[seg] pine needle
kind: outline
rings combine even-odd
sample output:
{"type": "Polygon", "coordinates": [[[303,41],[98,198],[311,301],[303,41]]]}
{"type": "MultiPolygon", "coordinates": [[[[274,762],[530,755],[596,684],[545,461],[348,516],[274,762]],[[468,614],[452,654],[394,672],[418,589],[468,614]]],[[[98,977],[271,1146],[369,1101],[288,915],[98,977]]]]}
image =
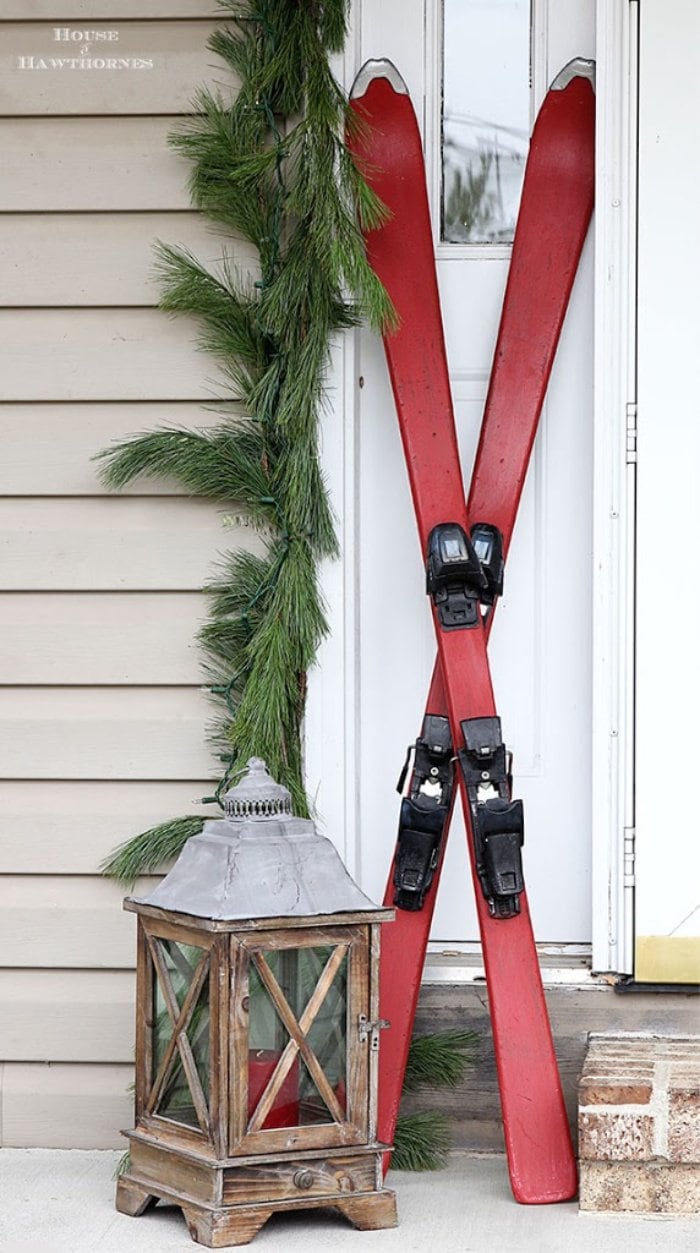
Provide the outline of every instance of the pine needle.
{"type": "Polygon", "coordinates": [[[431,1112],[421,1112],[412,1115],[400,1116],[397,1122],[394,1140],[394,1148],[391,1161],[392,1168],[400,1170],[423,1171],[442,1169],[446,1164],[451,1142],[448,1120],[443,1115],[431,1112]]]}
{"type": "Polygon", "coordinates": [[[177,857],[188,839],[202,830],[204,818],[185,816],[157,825],[121,844],[102,863],[101,872],[131,886],[140,875],[158,870],[165,863],[177,857]]]}
{"type": "Polygon", "coordinates": [[[120,1178],[129,1171],[131,1164],[131,1155],[129,1150],[126,1150],[121,1156],[116,1165],[113,1175],[115,1180],[120,1178]]]}
{"type": "Polygon", "coordinates": [[[414,1091],[421,1087],[454,1088],[463,1081],[467,1067],[473,1059],[473,1052],[479,1036],[473,1031],[454,1029],[439,1033],[412,1037],[404,1081],[404,1091],[414,1091]]]}

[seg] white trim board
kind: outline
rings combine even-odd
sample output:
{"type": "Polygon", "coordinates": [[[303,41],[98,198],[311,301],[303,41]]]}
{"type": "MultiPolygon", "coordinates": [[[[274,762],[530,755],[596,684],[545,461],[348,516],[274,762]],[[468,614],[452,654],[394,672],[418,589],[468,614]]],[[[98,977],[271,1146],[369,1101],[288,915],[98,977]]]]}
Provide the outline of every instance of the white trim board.
{"type": "Polygon", "coordinates": [[[597,144],[595,234],[594,463],[593,548],[593,758],[592,837],[593,968],[628,973],[632,972],[633,876],[625,862],[625,833],[630,847],[634,826],[633,789],[634,717],[634,572],[635,464],[628,456],[627,437],[628,407],[636,402],[636,134],[637,112],[637,3],[619,4],[617,0],[597,0],[597,144]]]}
{"type": "MultiPolygon", "coordinates": [[[[591,973],[591,945],[569,944],[558,945],[540,944],[537,948],[542,980],[545,987],[564,986],[580,989],[609,984],[609,977],[591,973]]],[[[446,945],[433,940],[428,947],[422,981],[423,985],[454,985],[477,984],[485,982],[485,973],[479,944],[446,945]]]]}

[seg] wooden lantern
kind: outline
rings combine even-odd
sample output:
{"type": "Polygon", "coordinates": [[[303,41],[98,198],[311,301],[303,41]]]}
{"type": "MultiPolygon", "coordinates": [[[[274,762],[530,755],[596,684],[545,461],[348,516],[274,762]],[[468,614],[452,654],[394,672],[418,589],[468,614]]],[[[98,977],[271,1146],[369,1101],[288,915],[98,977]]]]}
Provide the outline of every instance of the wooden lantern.
{"type": "Polygon", "coordinates": [[[193,1239],[212,1248],[247,1243],[274,1211],[333,1205],[361,1229],[396,1225],[395,1195],[382,1187],[382,1155],[388,1148],[376,1140],[379,1029],[378,1012],[379,928],[393,913],[370,902],[348,875],[332,843],[317,833],[311,822],[292,816],[289,793],[270,778],[261,760],[252,759],[243,781],[225,796],[225,819],[206,823],[201,835],[190,838],[170,873],[147,898],[125,900],[125,908],[138,914],[135,1130],[124,1133],[130,1138],[130,1165],[117,1184],[116,1208],[135,1217],[159,1198],[181,1206],[193,1239]]]}

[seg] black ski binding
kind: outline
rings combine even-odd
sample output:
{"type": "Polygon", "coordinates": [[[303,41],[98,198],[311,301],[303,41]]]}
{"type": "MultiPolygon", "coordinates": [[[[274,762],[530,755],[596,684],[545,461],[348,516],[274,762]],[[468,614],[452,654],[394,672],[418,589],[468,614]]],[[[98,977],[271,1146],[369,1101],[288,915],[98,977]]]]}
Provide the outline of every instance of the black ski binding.
{"type": "Polygon", "coordinates": [[[520,895],[524,889],[521,851],[524,840],[524,819],[522,802],[511,800],[508,756],[502,741],[500,719],[496,717],[465,719],[461,724],[466,746],[460,752],[460,759],[470,800],[477,873],[492,916],[505,919],[520,913],[520,895]]]}
{"type": "Polygon", "coordinates": [[[444,629],[451,630],[474,626],[479,620],[479,605],[487,586],[487,578],[470,540],[461,525],[454,523],[443,523],[433,528],[428,539],[427,574],[427,592],[433,599],[440,623],[444,629]]]}
{"type": "MultiPolygon", "coordinates": [[[[410,794],[402,800],[393,880],[395,889],[394,905],[409,912],[421,909],[438,863],[441,843],[451,803],[453,784],[452,744],[448,718],[436,715],[426,715],[421,734],[415,745],[410,794]]],[[[399,791],[403,788],[410,756],[410,748],[399,782],[399,791]]]]}
{"type": "Polygon", "coordinates": [[[524,889],[521,850],[524,839],[524,820],[522,800],[508,801],[500,799],[490,799],[476,807],[475,824],[475,838],[477,845],[477,867],[482,888],[492,915],[499,918],[509,918],[521,912],[519,896],[524,889]]]}
{"type": "Polygon", "coordinates": [[[499,529],[491,524],[481,522],[473,525],[471,529],[471,542],[486,580],[486,587],[481,596],[482,603],[490,607],[503,592],[504,574],[503,538],[499,529]]]}

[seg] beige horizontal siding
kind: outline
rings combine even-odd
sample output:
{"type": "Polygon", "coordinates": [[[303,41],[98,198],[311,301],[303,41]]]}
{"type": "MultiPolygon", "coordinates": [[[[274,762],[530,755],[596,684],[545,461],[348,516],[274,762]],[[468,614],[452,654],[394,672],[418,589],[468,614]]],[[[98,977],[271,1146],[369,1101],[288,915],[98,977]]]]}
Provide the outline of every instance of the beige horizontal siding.
{"type": "Polygon", "coordinates": [[[221,522],[226,515],[204,502],[130,497],[122,499],[46,499],[0,500],[0,587],[4,590],[194,590],[200,588],[220,552],[234,546],[249,535],[234,525],[227,529],[221,522]]]}
{"type": "Polygon", "coordinates": [[[19,22],[0,23],[0,116],[27,115],[181,114],[189,111],[196,91],[203,81],[218,77],[233,82],[222,63],[205,45],[216,24],[205,21],[124,21],[108,26],[118,37],[85,44],[55,38],[56,25],[19,22]]]}
{"type": "Polygon", "coordinates": [[[46,20],[57,19],[62,26],[69,21],[78,29],[84,29],[86,19],[97,21],[110,27],[120,18],[160,18],[165,12],[169,18],[198,18],[215,15],[217,11],[217,4],[211,0],[167,0],[167,6],[164,0],[3,0],[0,19],[46,20]]]}
{"type": "Polygon", "coordinates": [[[214,360],[197,351],[195,340],[197,328],[182,318],[172,320],[157,310],[136,308],[96,309],[0,310],[0,341],[3,345],[4,366],[0,381],[0,400],[21,401],[120,400],[212,400],[224,394],[224,381],[214,360]]]}
{"type": "Polygon", "coordinates": [[[107,1065],[19,1063],[0,1064],[0,1147],[45,1147],[115,1149],[127,1147],[119,1133],[121,1129],[133,1125],[133,1096],[128,1090],[133,1078],[133,1067],[126,1065],[107,1065]]]}
{"type": "Polygon", "coordinates": [[[0,1002],[6,1011],[0,1017],[0,1056],[8,1061],[43,1062],[66,1061],[131,1063],[134,1055],[134,1004],[135,974],[129,971],[54,970],[36,969],[0,969],[0,1002]]]}
{"type": "MultiPolygon", "coordinates": [[[[125,891],[121,885],[104,878],[29,875],[11,875],[0,878],[0,941],[4,967],[55,968],[134,969],[136,952],[134,915],[121,909],[125,891]]],[[[135,894],[143,893],[158,880],[143,878],[134,889],[135,894]]]]}
{"type": "Polygon", "coordinates": [[[57,685],[191,685],[203,682],[202,660],[195,638],[207,610],[201,593],[86,594],[0,593],[0,684],[57,685]]]}
{"type": "MultiPolygon", "coordinates": [[[[119,843],[161,821],[184,814],[219,816],[217,805],[202,806],[223,766],[206,740],[216,709],[201,687],[200,659],[194,638],[205,609],[201,588],[223,551],[261,541],[211,503],[187,498],[177,483],[140,481],[120,495],[105,492],[91,458],[110,442],[159,425],[208,426],[219,418],[203,406],[227,394],[217,363],[196,349],[197,325],[158,312],[152,245],[155,238],[185,246],[211,265],[221,255],[224,237],[193,212],[187,188],[190,166],[167,145],[201,82],[231,86],[231,75],[205,47],[217,8],[212,0],[6,0],[0,9],[0,340],[3,345],[0,400],[0,743],[0,1144],[72,1147],[118,1147],[120,1127],[131,1125],[135,922],[122,908],[124,888],[99,874],[100,864],[119,843]],[[115,40],[86,39],[89,58],[126,57],[154,63],[139,69],[21,68],[19,57],[80,57],[84,40],[54,39],[53,27],[116,30],[115,40]]],[[[251,269],[251,251],[227,239],[238,264],[251,269]]]]}
{"type": "MultiPolygon", "coordinates": [[[[202,806],[201,798],[212,794],[212,781],[203,780],[158,782],[147,781],[37,780],[0,781],[0,874],[43,875],[96,875],[103,860],[119,844],[165,819],[184,815],[220,817],[217,805],[202,806]]],[[[119,905],[114,897],[114,909],[119,905]]]]}
{"type": "Polygon", "coordinates": [[[186,187],[191,166],[168,146],[167,135],[175,128],[177,119],[158,117],[90,117],[0,118],[0,144],[2,149],[3,177],[0,181],[0,212],[166,210],[189,210],[191,201],[186,187]]]}
{"type": "MultiPolygon", "coordinates": [[[[164,213],[34,214],[0,215],[0,302],[3,306],[48,307],[73,306],[152,306],[158,303],[159,290],[154,271],[154,243],[157,239],[189,250],[206,264],[215,267],[220,263],[224,247],[223,234],[207,227],[200,213],[164,213]]],[[[255,255],[250,247],[227,239],[226,252],[242,270],[252,270],[255,255]]]]}
{"type": "MultiPolygon", "coordinates": [[[[189,429],[204,428],[221,422],[221,414],[195,403],[182,402],[70,403],[25,402],[0,404],[0,495],[43,497],[107,495],[107,490],[102,486],[94,458],[99,451],[134,434],[160,427],[184,426],[189,429]]],[[[178,481],[143,477],[135,481],[119,493],[119,498],[129,495],[175,495],[184,493],[178,481]]]]}
{"type": "Polygon", "coordinates": [[[0,689],[0,741],[5,745],[0,762],[2,777],[9,779],[130,779],[159,780],[214,777],[218,768],[213,749],[206,742],[206,731],[214,711],[211,703],[199,689],[145,688],[24,688],[0,689]]]}

